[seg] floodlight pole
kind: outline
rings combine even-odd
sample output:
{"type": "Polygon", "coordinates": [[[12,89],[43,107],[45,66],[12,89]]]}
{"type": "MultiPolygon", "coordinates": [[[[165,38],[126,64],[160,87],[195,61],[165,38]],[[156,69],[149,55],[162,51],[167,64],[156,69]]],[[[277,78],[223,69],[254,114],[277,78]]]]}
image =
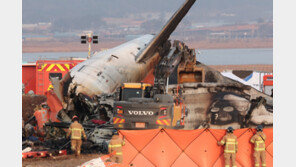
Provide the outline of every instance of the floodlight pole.
{"type": "MultiPolygon", "coordinates": [[[[88,55],[87,59],[89,59],[91,56],[91,42],[93,41],[88,41],[90,40],[87,41],[89,45],[88,48],[88,55]]],[[[92,33],[88,33],[88,39],[91,39],[92,37],[92,33]]]]}
{"type": "Polygon", "coordinates": [[[88,50],[88,57],[87,57],[89,60],[91,53],[91,43],[89,43],[88,50]]]}
{"type": "Polygon", "coordinates": [[[98,37],[97,35],[93,36],[93,32],[89,32],[85,35],[82,35],[81,38],[81,43],[84,44],[88,43],[88,54],[87,58],[88,60],[91,56],[91,49],[92,43],[95,44],[99,43],[98,42],[98,37]]]}

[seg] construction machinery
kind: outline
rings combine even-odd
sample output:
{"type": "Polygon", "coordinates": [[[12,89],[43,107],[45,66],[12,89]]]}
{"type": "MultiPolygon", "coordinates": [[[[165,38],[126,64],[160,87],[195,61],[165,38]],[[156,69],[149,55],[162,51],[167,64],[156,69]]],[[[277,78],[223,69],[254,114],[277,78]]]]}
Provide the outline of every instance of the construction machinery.
{"type": "Polygon", "coordinates": [[[155,78],[155,86],[158,90],[168,92],[168,90],[167,90],[169,82],[172,83],[178,84],[187,83],[200,83],[205,81],[205,75],[204,70],[202,67],[198,67],[197,65],[195,49],[190,48],[182,42],[177,40],[176,39],[173,43],[169,53],[161,59],[159,64],[156,66],[154,74],[155,78]]]}
{"type": "Polygon", "coordinates": [[[190,82],[204,82],[205,75],[202,67],[196,67],[196,57],[194,49],[190,49],[182,42],[174,40],[173,45],[168,54],[161,59],[159,64],[156,67],[154,73],[154,85],[139,83],[124,83],[122,87],[118,90],[118,99],[114,102],[113,109],[113,124],[115,128],[128,129],[144,129],[167,128],[183,128],[184,126],[185,113],[186,108],[180,95],[177,89],[177,92],[174,97],[168,94],[168,81],[170,76],[177,68],[177,83],[190,82]]]}
{"type": "Polygon", "coordinates": [[[168,128],[182,128],[184,120],[185,114],[185,107],[183,106],[184,112],[182,112],[182,105],[178,100],[174,100],[172,96],[168,94],[154,94],[153,87],[151,84],[135,83],[124,83],[122,87],[120,87],[119,94],[119,100],[114,102],[113,113],[113,127],[120,129],[145,129],[168,128]]]}
{"type": "Polygon", "coordinates": [[[188,49],[188,47],[183,43],[179,44],[179,45],[184,52],[183,53],[182,60],[178,66],[177,71],[178,84],[187,83],[200,83],[205,81],[205,73],[203,68],[196,65],[196,57],[195,50],[193,49],[188,49]],[[185,47],[185,49],[182,48],[185,47]]]}

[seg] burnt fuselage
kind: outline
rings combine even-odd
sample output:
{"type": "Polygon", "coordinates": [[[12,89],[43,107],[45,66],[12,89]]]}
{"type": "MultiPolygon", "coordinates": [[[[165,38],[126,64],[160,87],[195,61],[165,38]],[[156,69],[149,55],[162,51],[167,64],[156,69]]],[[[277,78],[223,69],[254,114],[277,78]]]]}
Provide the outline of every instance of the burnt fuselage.
{"type": "MultiPolygon", "coordinates": [[[[66,110],[80,110],[84,108],[83,106],[86,100],[87,101],[91,102],[95,96],[113,93],[121,85],[126,82],[139,82],[145,78],[145,77],[155,66],[159,62],[161,53],[157,52],[149,59],[144,62],[136,63],[136,55],[153,39],[154,35],[145,35],[141,37],[128,42],[114,48],[96,53],[89,59],[79,64],[69,71],[69,73],[64,77],[60,83],[60,88],[59,93],[61,93],[62,101],[66,110]]],[[[89,110],[89,107],[84,110],[89,110]]]]}

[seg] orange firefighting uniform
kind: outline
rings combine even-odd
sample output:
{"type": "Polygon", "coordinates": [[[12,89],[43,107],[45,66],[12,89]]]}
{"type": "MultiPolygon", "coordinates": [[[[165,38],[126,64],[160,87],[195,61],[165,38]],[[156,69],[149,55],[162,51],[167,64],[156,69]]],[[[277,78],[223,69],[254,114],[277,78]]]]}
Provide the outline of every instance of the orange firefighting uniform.
{"type": "Polygon", "coordinates": [[[111,153],[115,151],[116,152],[114,156],[113,154],[110,159],[112,162],[121,163],[122,163],[123,159],[122,154],[122,145],[123,147],[125,143],[124,142],[119,136],[120,135],[113,135],[108,146],[108,150],[110,154],[111,153]]]}
{"type": "Polygon", "coordinates": [[[237,138],[234,134],[230,133],[227,133],[218,144],[218,145],[222,145],[226,146],[224,148],[225,167],[230,167],[230,159],[232,162],[232,167],[236,167],[236,161],[235,163],[236,155],[236,154],[238,150],[238,146],[237,138]]]}
{"type": "Polygon", "coordinates": [[[47,109],[41,108],[36,110],[35,109],[34,115],[37,122],[37,130],[39,134],[44,135],[45,133],[43,126],[45,123],[49,121],[49,114],[47,109]]]}
{"type": "Polygon", "coordinates": [[[75,155],[80,155],[81,148],[82,142],[81,138],[83,134],[84,139],[86,139],[85,130],[84,132],[83,126],[79,123],[77,122],[79,121],[73,121],[75,122],[71,124],[68,131],[67,136],[68,138],[71,134],[71,148],[75,153],[75,155]]]}
{"type": "Polygon", "coordinates": [[[259,167],[260,163],[260,159],[261,159],[261,163],[262,167],[265,167],[266,165],[266,158],[265,147],[265,143],[266,135],[262,132],[258,132],[251,138],[250,142],[253,143],[254,143],[254,153],[255,167],[259,167]]]}

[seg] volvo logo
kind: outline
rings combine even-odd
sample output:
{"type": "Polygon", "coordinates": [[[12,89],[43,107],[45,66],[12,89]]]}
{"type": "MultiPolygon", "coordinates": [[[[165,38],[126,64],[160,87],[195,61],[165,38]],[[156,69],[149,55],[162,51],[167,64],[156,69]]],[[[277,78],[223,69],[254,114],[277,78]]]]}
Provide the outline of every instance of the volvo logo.
{"type": "Polygon", "coordinates": [[[128,113],[131,115],[153,115],[153,111],[138,111],[128,110],[128,113]]]}

